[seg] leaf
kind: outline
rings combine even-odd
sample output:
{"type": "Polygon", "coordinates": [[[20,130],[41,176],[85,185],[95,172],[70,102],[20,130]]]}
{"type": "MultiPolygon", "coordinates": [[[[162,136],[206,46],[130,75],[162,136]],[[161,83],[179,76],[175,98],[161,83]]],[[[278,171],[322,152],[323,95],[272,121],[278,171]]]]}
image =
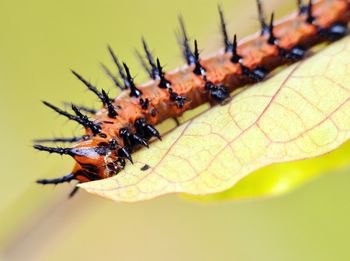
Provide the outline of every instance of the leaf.
{"type": "Polygon", "coordinates": [[[277,196],[288,192],[320,176],[328,174],[336,173],[344,169],[350,170],[349,158],[350,152],[350,143],[348,140],[347,142],[335,150],[320,157],[311,158],[306,160],[302,160],[285,163],[273,164],[260,169],[251,173],[241,180],[231,188],[222,192],[206,195],[197,196],[191,195],[182,195],[187,199],[203,202],[211,202],[221,200],[243,199],[270,196],[277,196]]]}
{"type": "Polygon", "coordinates": [[[127,166],[125,170],[113,178],[81,184],[80,186],[89,192],[118,201],[130,202],[149,199],[169,193],[186,193],[196,195],[203,195],[225,191],[253,171],[272,163],[292,161],[314,157],[330,152],[350,138],[350,38],[348,37],[331,45],[312,57],[288,67],[262,83],[253,85],[235,96],[229,104],[215,107],[178,127],[165,136],[162,142],[154,142],[148,150],[140,150],[133,156],[135,164],[127,166]],[[143,166],[150,166],[147,170],[143,166]]]}

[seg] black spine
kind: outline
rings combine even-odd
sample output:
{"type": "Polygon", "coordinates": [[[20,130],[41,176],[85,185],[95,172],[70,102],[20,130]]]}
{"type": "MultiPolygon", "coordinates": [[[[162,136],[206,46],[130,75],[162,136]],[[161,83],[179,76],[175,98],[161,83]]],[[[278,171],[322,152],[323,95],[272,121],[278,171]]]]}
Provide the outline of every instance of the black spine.
{"type": "Polygon", "coordinates": [[[71,173],[69,174],[58,178],[52,179],[40,179],[36,181],[39,184],[44,184],[42,185],[51,184],[55,185],[59,184],[69,182],[75,179],[75,174],[71,173]]]}
{"type": "Polygon", "coordinates": [[[195,57],[190,47],[188,38],[184,23],[182,16],[179,16],[179,20],[181,32],[181,35],[179,40],[181,44],[182,47],[183,55],[188,65],[196,64],[195,63],[195,57]]]}
{"type": "Polygon", "coordinates": [[[134,83],[133,77],[131,75],[130,71],[128,67],[124,62],[123,64],[126,74],[127,80],[129,84],[130,92],[130,96],[133,97],[137,98],[141,96],[142,94],[142,92],[138,89],[134,83]]]}
{"type": "Polygon", "coordinates": [[[81,120],[78,117],[71,114],[65,111],[64,111],[48,102],[44,101],[42,101],[44,105],[45,105],[53,110],[59,114],[64,116],[71,120],[75,121],[81,124],[82,124],[81,120]]]}
{"type": "MultiPolygon", "coordinates": [[[[79,110],[90,114],[96,114],[97,112],[97,110],[92,108],[80,105],[78,106],[79,105],[75,105],[79,110]]],[[[64,105],[67,106],[71,106],[71,103],[67,102],[64,102],[64,105]]]]}
{"type": "Polygon", "coordinates": [[[163,67],[162,67],[158,58],[157,59],[157,71],[160,81],[158,86],[161,88],[169,88],[171,84],[170,81],[168,81],[165,77],[165,75],[163,71],[163,67]]]}
{"type": "Polygon", "coordinates": [[[233,50],[233,43],[230,42],[227,31],[226,24],[224,16],[222,9],[222,8],[219,4],[218,6],[218,10],[220,18],[221,31],[222,33],[225,49],[225,52],[228,53],[232,52],[233,50]]]}
{"type": "Polygon", "coordinates": [[[88,119],[88,117],[80,112],[79,108],[72,104],[72,109],[75,113],[79,119],[81,124],[85,127],[90,129],[94,134],[97,134],[101,132],[101,127],[88,119]]]}
{"type": "Polygon", "coordinates": [[[195,67],[193,71],[196,75],[200,75],[204,76],[205,74],[205,70],[200,63],[200,57],[198,47],[197,41],[195,39],[194,43],[195,49],[194,53],[195,61],[195,67]]]}
{"type": "Polygon", "coordinates": [[[261,26],[261,35],[268,33],[268,27],[265,20],[263,7],[262,6],[261,0],[256,0],[257,3],[258,15],[261,26]]]}
{"type": "Polygon", "coordinates": [[[271,15],[269,27],[269,35],[268,42],[269,44],[274,45],[276,44],[276,40],[277,40],[274,35],[273,31],[274,27],[273,22],[274,24],[274,13],[271,14],[271,15]]]}
{"type": "Polygon", "coordinates": [[[303,6],[304,8],[303,1],[301,0],[297,0],[297,7],[299,11],[299,13],[302,13],[303,11],[303,6]]]}
{"type": "Polygon", "coordinates": [[[86,87],[91,91],[103,102],[104,98],[101,92],[99,92],[95,86],[94,86],[75,71],[73,69],[72,72],[86,87]]]}
{"type": "Polygon", "coordinates": [[[118,115],[115,109],[111,99],[109,97],[107,93],[102,89],[103,103],[107,108],[108,112],[108,116],[112,118],[116,118],[117,114],[118,115]]]}
{"type": "Polygon", "coordinates": [[[158,71],[153,57],[151,51],[150,51],[148,46],[144,38],[142,38],[142,42],[144,51],[146,55],[147,60],[150,66],[151,78],[154,79],[158,78],[158,71]]]}
{"type": "Polygon", "coordinates": [[[72,150],[71,148],[52,147],[49,147],[41,145],[36,144],[36,145],[32,146],[36,149],[40,151],[45,151],[51,153],[49,154],[54,153],[62,155],[66,155],[75,156],[75,154],[72,150]]]}
{"type": "Polygon", "coordinates": [[[101,66],[103,70],[106,74],[113,82],[117,88],[118,88],[122,91],[125,90],[125,89],[119,81],[113,74],[105,65],[101,63],[101,66]]]}
{"type": "Polygon", "coordinates": [[[39,139],[33,140],[33,142],[38,143],[54,143],[58,142],[67,143],[73,143],[81,140],[84,139],[84,136],[79,136],[81,137],[64,138],[60,138],[44,139],[39,139]]]}
{"type": "Polygon", "coordinates": [[[72,105],[72,107],[73,111],[78,115],[76,116],[75,116],[67,112],[62,110],[55,106],[45,101],[43,101],[44,105],[45,105],[52,109],[61,115],[65,116],[66,117],[71,120],[75,121],[80,124],[87,128],[91,129],[91,131],[95,134],[99,133],[101,129],[100,126],[95,124],[91,121],[89,121],[87,116],[82,114],[79,110],[75,105],[72,105]]]}
{"type": "Polygon", "coordinates": [[[135,53],[142,67],[148,75],[149,77],[153,79],[153,75],[151,70],[146,62],[143,57],[138,50],[135,50],[135,53]]]}
{"type": "Polygon", "coordinates": [[[108,49],[113,61],[117,67],[120,77],[123,80],[124,84],[124,89],[128,89],[130,87],[129,84],[128,80],[123,67],[119,61],[117,57],[114,52],[110,46],[108,46],[108,49]]]}
{"type": "Polygon", "coordinates": [[[238,56],[237,49],[237,38],[236,33],[234,36],[232,48],[232,53],[231,62],[234,63],[238,63],[242,57],[239,54],[238,56]]]}
{"type": "Polygon", "coordinates": [[[313,23],[315,19],[314,19],[312,10],[313,6],[312,0],[309,0],[309,2],[307,8],[307,17],[306,19],[307,23],[313,24],[313,23]]]}

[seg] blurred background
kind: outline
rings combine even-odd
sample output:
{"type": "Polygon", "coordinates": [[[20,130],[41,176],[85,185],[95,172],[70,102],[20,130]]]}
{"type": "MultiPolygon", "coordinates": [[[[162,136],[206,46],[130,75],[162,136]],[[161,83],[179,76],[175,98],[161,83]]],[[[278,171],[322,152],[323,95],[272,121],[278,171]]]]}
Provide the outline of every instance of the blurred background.
{"type": "MultiPolygon", "coordinates": [[[[228,194],[235,200],[205,202],[172,195],[149,201],[133,204],[115,203],[80,191],[72,200],[66,198],[74,184],[42,187],[34,183],[36,179],[60,176],[70,172],[74,162],[69,158],[37,152],[32,149],[31,139],[78,135],[83,130],[43,106],[40,101],[46,100],[61,106],[63,101],[97,107],[99,103],[71,74],[69,69],[74,69],[99,86],[109,89],[112,96],[118,93],[98,66],[100,61],[112,67],[106,48],[107,44],[111,45],[122,60],[127,61],[136,77],[136,82],[143,82],[146,78],[134,56],[134,48],[141,48],[140,39],[143,35],[169,70],[182,64],[174,33],[178,29],[177,14],[184,16],[190,35],[197,38],[204,55],[221,47],[221,36],[218,29],[217,0],[156,0],[140,1],[102,0],[98,1],[68,0],[55,1],[51,0],[12,1],[1,0],[0,5],[0,40],[1,136],[0,245],[0,260],[214,260],[350,260],[349,242],[350,226],[350,143],[346,144],[334,152],[320,158],[293,163],[277,164],[258,171],[241,182],[235,189],[216,196],[220,198],[228,194]],[[292,188],[296,188],[280,196],[255,198],[254,195],[274,195],[292,188]]],[[[221,0],[230,32],[243,36],[258,30],[255,1],[221,0]]],[[[274,10],[279,18],[295,9],[295,1],[264,0],[267,13],[274,10]]]]}

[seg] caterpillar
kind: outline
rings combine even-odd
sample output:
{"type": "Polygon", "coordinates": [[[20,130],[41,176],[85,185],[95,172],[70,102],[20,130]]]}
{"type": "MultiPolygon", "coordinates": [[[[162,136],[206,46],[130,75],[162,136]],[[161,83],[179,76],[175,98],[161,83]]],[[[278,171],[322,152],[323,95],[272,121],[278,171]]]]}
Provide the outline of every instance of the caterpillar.
{"type": "MultiPolygon", "coordinates": [[[[58,184],[72,181],[87,182],[112,177],[124,169],[128,161],[133,163],[132,153],[140,147],[149,147],[149,141],[156,138],[161,140],[161,136],[155,126],[166,119],[175,119],[185,112],[208,102],[213,105],[227,103],[231,98],[230,93],[246,84],[262,81],[272,70],[282,65],[292,63],[304,58],[309,48],[319,43],[335,41],[347,35],[347,25],[350,19],[350,0],[328,0],[310,1],[306,4],[299,0],[297,2],[297,11],[275,23],[273,12],[270,21],[266,21],[261,1],[257,0],[258,13],[261,30],[255,34],[238,42],[236,35],[229,39],[222,8],[218,6],[219,15],[224,46],[217,54],[204,59],[200,57],[198,43],[195,39],[193,49],[191,46],[182,17],[179,18],[180,30],[178,39],[187,65],[166,73],[159,59],[154,57],[144,38],[142,42],[146,59],[138,52],[142,66],[150,77],[150,81],[141,85],[136,84],[128,66],[120,62],[110,46],[108,49],[120,77],[115,76],[107,67],[102,66],[106,73],[121,91],[120,95],[115,98],[110,98],[105,90],[100,90],[76,72],[72,72],[86,87],[98,97],[103,107],[97,111],[81,106],[71,105],[73,113],[63,110],[48,102],[42,102],[47,106],[67,118],[76,122],[85,128],[85,134],[81,137],[36,140],[35,149],[63,155],[69,155],[75,159],[76,165],[70,174],[58,178],[36,180],[40,184],[58,184]],[[77,143],[71,147],[51,147],[40,145],[45,142],[58,142],[77,143]]],[[[78,187],[75,187],[70,196],[74,195],[78,187]]]]}

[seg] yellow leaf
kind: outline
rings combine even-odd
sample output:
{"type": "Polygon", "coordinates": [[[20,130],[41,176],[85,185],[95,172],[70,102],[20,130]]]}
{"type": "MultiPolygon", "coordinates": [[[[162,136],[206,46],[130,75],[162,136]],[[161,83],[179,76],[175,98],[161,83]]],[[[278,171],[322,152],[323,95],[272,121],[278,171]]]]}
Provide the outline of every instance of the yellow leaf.
{"type": "Polygon", "coordinates": [[[273,164],[260,169],[248,175],[231,188],[222,192],[211,194],[205,196],[183,195],[184,198],[202,202],[209,202],[221,200],[243,199],[270,196],[275,196],[283,194],[309,182],[322,175],[337,173],[343,171],[349,172],[350,168],[349,160],[350,150],[350,143],[348,140],[347,142],[335,150],[319,157],[312,158],[305,160],[294,161],[286,163],[273,164]]]}
{"type": "Polygon", "coordinates": [[[169,193],[186,193],[196,195],[203,195],[220,192],[230,188],[251,172],[272,163],[292,161],[314,157],[330,152],[350,138],[350,38],[348,37],[331,45],[312,57],[290,66],[262,83],[253,85],[235,96],[229,104],[215,107],[178,127],[165,136],[162,142],[151,143],[150,149],[139,150],[133,157],[135,164],[127,166],[125,170],[113,178],[83,184],[79,185],[89,192],[118,201],[130,202],[149,199],[169,193]],[[141,170],[145,165],[150,167],[146,170],[141,170]]]}

